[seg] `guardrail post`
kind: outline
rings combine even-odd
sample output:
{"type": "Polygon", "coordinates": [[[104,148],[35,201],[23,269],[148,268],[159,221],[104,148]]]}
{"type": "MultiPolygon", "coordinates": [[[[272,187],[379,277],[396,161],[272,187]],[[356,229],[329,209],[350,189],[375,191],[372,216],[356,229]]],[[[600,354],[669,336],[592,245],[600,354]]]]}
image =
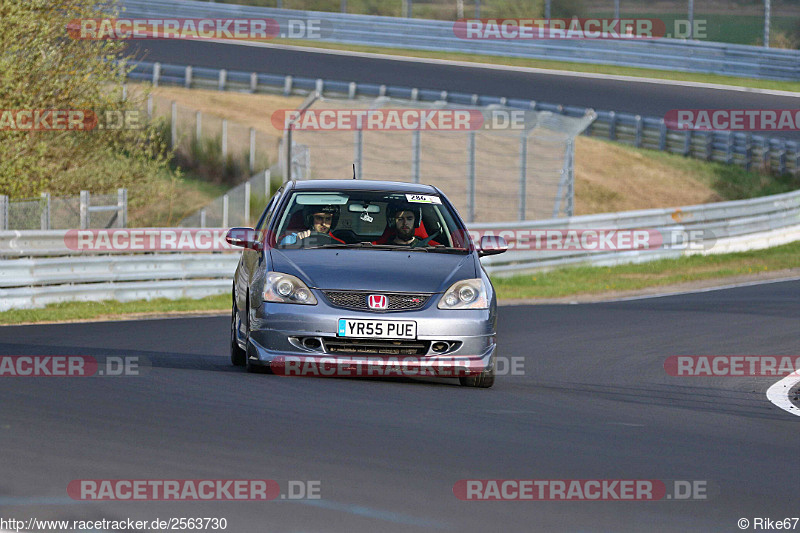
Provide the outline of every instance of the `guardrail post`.
{"type": "Polygon", "coordinates": [[[745,170],[750,171],[752,166],[753,160],[753,151],[752,134],[748,132],[745,139],[745,170]]]}
{"type": "Polygon", "coordinates": [[[383,97],[386,96],[387,89],[386,85],[381,84],[379,88],[379,97],[383,97]]]}
{"type": "Polygon", "coordinates": [[[250,90],[252,93],[256,93],[258,88],[258,75],[256,72],[252,72],[250,76],[250,90]]]}
{"type": "Polygon", "coordinates": [[[413,101],[417,101],[419,98],[419,92],[418,88],[412,88],[411,93],[411,97],[409,98],[413,101]]]}
{"type": "Polygon", "coordinates": [[[707,161],[711,161],[713,157],[714,132],[705,132],[705,158],[707,161]]]}
{"type": "Polygon", "coordinates": [[[781,146],[779,150],[779,174],[786,174],[786,150],[787,152],[786,144],[786,140],[781,140],[781,146]]]}
{"type": "Polygon", "coordinates": [[[192,66],[186,66],[185,71],[185,77],[184,84],[186,88],[191,88],[192,82],[192,66]]]}
{"type": "Polygon", "coordinates": [[[123,228],[127,227],[127,188],[119,188],[117,192],[117,225],[119,228],[123,228]]]}
{"type": "Polygon", "coordinates": [[[196,111],[195,115],[196,125],[195,133],[195,137],[198,143],[202,136],[202,115],[201,111],[196,111]]]}
{"type": "Polygon", "coordinates": [[[218,88],[218,90],[223,91],[225,90],[226,83],[227,73],[226,69],[221,69],[219,73],[218,88]]]}
{"type": "Polygon", "coordinates": [[[50,193],[44,192],[41,194],[42,200],[41,223],[41,230],[50,230],[50,216],[51,200],[50,193]]]}
{"type": "Polygon", "coordinates": [[[0,195],[0,230],[9,230],[9,199],[7,195],[0,195]]]}
{"type": "Polygon", "coordinates": [[[616,113],[613,111],[609,111],[609,140],[616,140],[616,113]]]}
{"type": "Polygon", "coordinates": [[[800,174],[800,150],[798,150],[798,143],[793,141],[792,146],[793,146],[794,162],[793,174],[796,175],[800,174]]]}
{"type": "Polygon", "coordinates": [[[643,123],[641,115],[635,115],[635,135],[634,146],[638,148],[642,146],[642,129],[643,123]]]}
{"type": "Polygon", "coordinates": [[[228,123],[227,119],[223,119],[222,122],[221,148],[221,155],[223,160],[225,160],[227,156],[228,148],[227,143],[228,145],[228,123]]]}
{"type": "Polygon", "coordinates": [[[292,76],[288,75],[285,77],[284,84],[284,96],[288,96],[291,94],[292,88],[292,76]]]}
{"type": "Polygon", "coordinates": [[[660,131],[659,136],[659,151],[667,151],[667,129],[666,124],[664,118],[660,119],[659,127],[660,131]]]}
{"type": "Polygon", "coordinates": [[[683,155],[686,156],[691,156],[691,146],[692,134],[692,130],[686,130],[684,138],[683,155]]]}
{"type": "Polygon", "coordinates": [[[222,200],[222,226],[226,229],[229,225],[229,198],[228,194],[224,194],[222,200]]]}
{"type": "Polygon", "coordinates": [[[251,184],[248,180],[244,185],[244,216],[245,226],[249,226],[250,216],[251,184]]]}
{"type": "Polygon", "coordinates": [[[317,80],[316,78],[315,88],[316,92],[318,92],[320,96],[323,94],[324,83],[323,79],[318,78],[317,80]]]}
{"type": "Polygon", "coordinates": [[[470,131],[468,134],[468,142],[467,187],[467,204],[468,222],[472,224],[475,220],[476,179],[476,166],[475,162],[476,142],[476,136],[474,131],[470,131]]]}
{"type": "Polygon", "coordinates": [[[201,229],[206,227],[206,210],[201,208],[200,213],[200,225],[201,229]]]}
{"type": "Polygon", "coordinates": [[[171,132],[171,148],[175,148],[177,145],[177,104],[174,100],[171,103],[171,124],[170,128],[171,132]]]}
{"type": "Polygon", "coordinates": [[[153,63],[152,83],[154,87],[158,87],[159,82],[161,74],[161,64],[158,62],[153,63]]]}
{"type": "Polygon", "coordinates": [[[446,102],[447,102],[448,93],[446,90],[442,90],[440,94],[440,100],[446,102]]]}
{"type": "Polygon", "coordinates": [[[733,155],[734,135],[732,131],[728,131],[726,141],[726,163],[730,164],[733,163],[733,155]]]}
{"type": "Polygon", "coordinates": [[[476,106],[479,104],[480,96],[477,94],[472,94],[471,99],[471,104],[476,106]]]}
{"type": "Polygon", "coordinates": [[[519,206],[518,219],[521,221],[525,220],[526,214],[526,205],[527,193],[526,189],[527,181],[527,140],[528,142],[527,132],[523,130],[520,138],[519,155],[519,206]]]}
{"type": "Polygon", "coordinates": [[[771,148],[770,144],[769,139],[763,138],[762,141],[762,162],[764,169],[771,169],[771,148]]]}
{"type": "Polygon", "coordinates": [[[250,148],[249,157],[249,170],[252,175],[255,171],[255,162],[256,140],[256,131],[254,128],[250,128],[249,133],[250,148]]]}
{"type": "Polygon", "coordinates": [[[356,95],[357,87],[357,86],[356,82],[350,82],[348,86],[348,98],[350,99],[354,99],[356,95]]]}
{"type": "Polygon", "coordinates": [[[88,229],[90,224],[90,214],[89,210],[90,200],[90,195],[89,191],[82,190],[80,193],[80,229],[88,229]]]}
{"type": "Polygon", "coordinates": [[[421,133],[419,129],[415,129],[412,133],[412,177],[413,183],[420,183],[420,162],[421,140],[421,133]]]}
{"type": "Polygon", "coordinates": [[[354,162],[356,166],[356,179],[361,179],[363,172],[363,129],[357,129],[354,133],[354,162]]]}

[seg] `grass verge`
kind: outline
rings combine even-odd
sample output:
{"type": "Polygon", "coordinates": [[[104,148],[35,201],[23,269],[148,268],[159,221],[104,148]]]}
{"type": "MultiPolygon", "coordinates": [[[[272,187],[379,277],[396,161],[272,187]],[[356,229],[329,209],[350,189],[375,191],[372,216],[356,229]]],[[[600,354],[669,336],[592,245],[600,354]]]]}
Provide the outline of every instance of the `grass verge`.
{"type": "Polygon", "coordinates": [[[697,255],[673,259],[668,259],[639,264],[633,264],[610,267],[568,267],[545,272],[492,279],[500,300],[548,298],[596,294],[607,292],[629,291],[705,280],[718,279],[724,283],[725,278],[787,269],[799,266],[800,241],[763,250],[703,256],[697,255]]]}
{"type": "MultiPolygon", "coordinates": [[[[706,280],[719,280],[723,285],[726,278],[790,269],[799,265],[800,241],[764,250],[705,256],[699,255],[675,259],[611,267],[571,267],[550,271],[504,278],[497,277],[492,280],[500,301],[562,297],[636,290],[706,280]]],[[[26,323],[135,318],[167,315],[171,313],[212,311],[227,312],[230,306],[230,294],[223,294],[200,299],[158,300],[125,302],[106,301],[102,302],[70,302],[50,305],[39,309],[11,310],[0,313],[0,324],[8,325],[26,323]]]]}

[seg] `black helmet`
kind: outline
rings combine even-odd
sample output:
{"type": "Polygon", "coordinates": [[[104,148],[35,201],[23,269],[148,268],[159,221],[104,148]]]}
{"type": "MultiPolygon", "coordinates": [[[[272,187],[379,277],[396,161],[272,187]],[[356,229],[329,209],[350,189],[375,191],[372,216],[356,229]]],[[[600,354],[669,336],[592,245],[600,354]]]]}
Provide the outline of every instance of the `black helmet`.
{"type": "Polygon", "coordinates": [[[421,208],[417,205],[402,201],[396,201],[388,203],[387,207],[387,226],[392,227],[394,224],[394,220],[397,214],[404,211],[408,211],[413,212],[415,219],[413,228],[419,228],[421,221],[421,208]]]}
{"type": "Polygon", "coordinates": [[[314,214],[323,213],[332,215],[331,230],[336,227],[339,217],[339,206],[335,205],[306,205],[303,209],[304,222],[309,229],[313,228],[314,221],[313,218],[314,214]]]}

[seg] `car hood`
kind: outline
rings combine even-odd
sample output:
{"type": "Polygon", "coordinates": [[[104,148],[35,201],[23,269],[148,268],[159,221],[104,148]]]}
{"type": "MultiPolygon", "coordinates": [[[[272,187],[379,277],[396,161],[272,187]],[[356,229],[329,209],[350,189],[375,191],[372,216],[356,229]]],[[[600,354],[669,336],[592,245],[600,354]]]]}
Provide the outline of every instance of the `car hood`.
{"type": "Polygon", "coordinates": [[[272,270],[297,276],[311,287],[329,290],[359,290],[395,292],[424,292],[428,293],[443,292],[453,283],[459,280],[478,277],[473,254],[464,255],[424,252],[410,252],[394,250],[343,249],[292,250],[271,249],[272,270]]]}

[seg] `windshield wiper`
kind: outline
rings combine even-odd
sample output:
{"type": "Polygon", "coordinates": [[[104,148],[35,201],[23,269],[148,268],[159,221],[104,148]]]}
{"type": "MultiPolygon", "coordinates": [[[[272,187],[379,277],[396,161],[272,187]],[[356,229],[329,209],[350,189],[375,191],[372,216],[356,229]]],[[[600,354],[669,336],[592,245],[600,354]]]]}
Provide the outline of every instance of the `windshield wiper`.
{"type": "Polygon", "coordinates": [[[345,248],[359,248],[382,249],[390,250],[413,251],[429,252],[429,249],[424,247],[414,247],[391,244],[373,244],[370,242],[361,242],[359,243],[334,243],[308,247],[304,249],[322,249],[345,248]]]}

